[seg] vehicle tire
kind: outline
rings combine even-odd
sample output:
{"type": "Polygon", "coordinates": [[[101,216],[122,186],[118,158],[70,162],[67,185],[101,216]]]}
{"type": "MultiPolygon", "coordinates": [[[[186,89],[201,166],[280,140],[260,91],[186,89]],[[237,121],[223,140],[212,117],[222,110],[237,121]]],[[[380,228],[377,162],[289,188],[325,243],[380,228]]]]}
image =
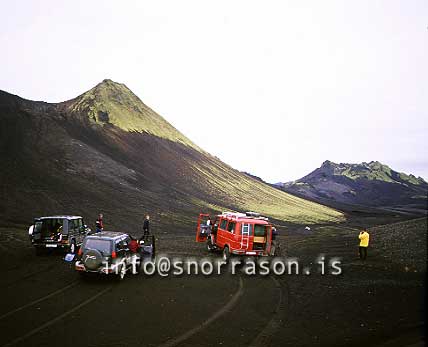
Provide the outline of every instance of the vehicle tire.
{"type": "Polygon", "coordinates": [[[83,253],[82,257],[82,261],[86,269],[93,270],[98,270],[102,263],[103,258],[101,254],[98,250],[92,249],[88,249],[83,253]]]}
{"type": "Polygon", "coordinates": [[[72,240],[72,241],[69,247],[69,253],[74,254],[76,254],[77,248],[75,240],[72,240]]]}
{"type": "Polygon", "coordinates": [[[222,256],[224,261],[227,263],[229,262],[230,258],[230,251],[228,246],[225,246],[223,250],[223,256],[222,256]]]}
{"type": "Polygon", "coordinates": [[[207,250],[210,252],[214,251],[215,247],[212,241],[211,237],[210,236],[207,240],[207,250]]]}

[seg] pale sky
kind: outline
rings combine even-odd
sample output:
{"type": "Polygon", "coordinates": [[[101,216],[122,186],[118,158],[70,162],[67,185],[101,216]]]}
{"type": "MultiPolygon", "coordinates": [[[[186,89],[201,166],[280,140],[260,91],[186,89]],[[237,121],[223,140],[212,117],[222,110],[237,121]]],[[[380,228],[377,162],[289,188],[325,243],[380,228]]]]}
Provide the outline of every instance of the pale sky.
{"type": "Polygon", "coordinates": [[[287,181],[300,178],[319,166],[327,159],[337,162],[357,162],[377,160],[389,165],[394,169],[428,178],[428,142],[425,138],[428,130],[428,1],[247,1],[142,1],[8,1],[0,0],[0,88],[28,99],[55,102],[71,99],[89,89],[106,78],[125,84],[146,103],[202,148],[239,170],[251,172],[270,182],[287,181]]]}

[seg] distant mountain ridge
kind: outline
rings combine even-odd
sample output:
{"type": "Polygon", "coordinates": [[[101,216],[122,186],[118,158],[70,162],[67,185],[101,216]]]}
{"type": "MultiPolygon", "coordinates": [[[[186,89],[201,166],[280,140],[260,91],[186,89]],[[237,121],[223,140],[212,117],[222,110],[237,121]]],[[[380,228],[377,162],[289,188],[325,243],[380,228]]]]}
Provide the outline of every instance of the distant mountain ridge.
{"type": "Polygon", "coordinates": [[[292,182],[275,184],[284,191],[314,200],[322,203],[335,202],[377,207],[405,207],[421,209],[426,209],[427,201],[428,184],[423,178],[395,171],[388,166],[377,161],[365,162],[357,164],[337,163],[327,160],[321,166],[302,178],[292,182]]]}
{"type": "Polygon", "coordinates": [[[332,174],[345,176],[354,180],[361,179],[375,180],[393,183],[397,183],[419,185],[427,184],[423,178],[415,176],[411,174],[407,175],[407,174],[395,171],[388,166],[377,161],[372,161],[368,163],[364,162],[360,164],[350,164],[342,163],[336,164],[333,162],[327,160],[322,164],[321,169],[332,174]]]}

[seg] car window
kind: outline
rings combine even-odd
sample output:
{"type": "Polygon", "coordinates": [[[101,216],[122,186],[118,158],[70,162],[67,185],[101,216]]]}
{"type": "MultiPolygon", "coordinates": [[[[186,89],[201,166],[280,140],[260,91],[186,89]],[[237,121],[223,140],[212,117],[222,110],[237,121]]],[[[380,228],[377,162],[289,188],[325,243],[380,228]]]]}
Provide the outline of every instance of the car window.
{"type": "Polygon", "coordinates": [[[34,233],[38,233],[41,232],[43,224],[43,222],[41,221],[37,221],[35,224],[34,233]]]}
{"type": "Polygon", "coordinates": [[[101,251],[103,254],[107,254],[111,253],[111,244],[110,240],[98,239],[89,238],[85,240],[83,248],[86,249],[93,249],[101,251]]]}
{"type": "Polygon", "coordinates": [[[126,243],[125,239],[123,239],[116,242],[116,251],[122,250],[127,248],[128,246],[127,241],[126,243]]]}
{"type": "Polygon", "coordinates": [[[52,236],[50,235],[61,233],[63,230],[63,220],[59,218],[51,218],[47,219],[43,219],[39,221],[36,222],[35,227],[35,232],[39,232],[44,236],[52,236]]]}
{"type": "Polygon", "coordinates": [[[227,223],[227,219],[222,219],[220,226],[221,229],[226,230],[227,223]]]}
{"type": "Polygon", "coordinates": [[[227,231],[228,230],[230,232],[234,233],[235,228],[236,224],[235,222],[229,222],[228,227],[227,231]]]}
{"type": "Polygon", "coordinates": [[[255,224],[254,227],[254,236],[265,236],[266,232],[265,234],[265,225],[263,225],[255,224]]]}
{"type": "Polygon", "coordinates": [[[69,231],[74,231],[76,227],[75,220],[69,220],[68,223],[68,227],[69,231]]]}

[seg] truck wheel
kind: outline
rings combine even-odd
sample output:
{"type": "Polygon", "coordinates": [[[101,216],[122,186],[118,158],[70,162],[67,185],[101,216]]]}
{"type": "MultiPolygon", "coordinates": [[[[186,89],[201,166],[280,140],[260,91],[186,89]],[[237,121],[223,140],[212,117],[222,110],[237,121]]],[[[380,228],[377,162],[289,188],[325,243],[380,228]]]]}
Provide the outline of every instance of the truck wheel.
{"type": "Polygon", "coordinates": [[[77,248],[75,240],[72,240],[72,241],[69,247],[69,253],[74,254],[76,254],[76,250],[77,248]]]}
{"type": "Polygon", "coordinates": [[[223,260],[227,263],[229,262],[230,256],[230,251],[228,246],[225,246],[223,250],[223,260]]]}

